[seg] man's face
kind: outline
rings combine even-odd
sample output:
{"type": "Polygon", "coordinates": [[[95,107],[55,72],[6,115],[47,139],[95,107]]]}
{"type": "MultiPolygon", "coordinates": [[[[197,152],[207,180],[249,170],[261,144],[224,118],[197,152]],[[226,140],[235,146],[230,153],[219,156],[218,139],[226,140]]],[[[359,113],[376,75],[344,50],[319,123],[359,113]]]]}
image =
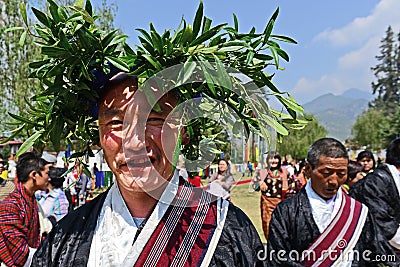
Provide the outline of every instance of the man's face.
{"type": "Polygon", "coordinates": [[[48,175],[49,171],[49,167],[53,165],[51,164],[46,164],[44,170],[37,173],[36,178],[36,186],[35,190],[41,190],[43,191],[47,189],[49,183],[49,179],[50,180],[48,175]]]}
{"type": "Polygon", "coordinates": [[[165,95],[157,102],[163,111],[157,112],[151,109],[143,92],[137,90],[137,86],[136,82],[133,78],[123,80],[109,87],[105,96],[99,104],[99,121],[100,139],[101,145],[104,151],[105,158],[110,168],[117,178],[120,190],[137,191],[151,191],[157,188],[167,180],[171,180],[173,167],[171,161],[173,152],[179,131],[177,125],[167,122],[167,116],[177,104],[176,98],[172,95],[165,95]]]}
{"type": "Polygon", "coordinates": [[[313,170],[309,162],[305,167],[305,174],[311,178],[311,185],[314,191],[321,197],[326,200],[333,198],[336,194],[340,186],[346,181],[347,177],[347,173],[348,159],[344,158],[334,158],[323,156],[321,156],[318,164],[313,170]]]}

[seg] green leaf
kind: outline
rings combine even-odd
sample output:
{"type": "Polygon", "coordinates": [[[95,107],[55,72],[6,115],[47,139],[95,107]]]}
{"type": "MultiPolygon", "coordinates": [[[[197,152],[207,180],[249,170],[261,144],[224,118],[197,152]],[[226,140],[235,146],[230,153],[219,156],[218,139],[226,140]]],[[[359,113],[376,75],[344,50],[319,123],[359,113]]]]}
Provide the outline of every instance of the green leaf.
{"type": "Polygon", "coordinates": [[[207,31],[202,34],[197,38],[190,43],[190,46],[194,46],[195,45],[200,44],[210,39],[218,33],[226,24],[227,23],[224,23],[216,26],[207,31]]]}
{"type": "Polygon", "coordinates": [[[74,19],[67,19],[70,21],[79,19],[83,18],[86,22],[90,24],[94,24],[94,19],[86,10],[80,9],[76,7],[71,7],[71,9],[77,12],[78,12],[71,16],[74,19]],[[76,18],[74,17],[77,16],[76,18]]]}
{"type": "Polygon", "coordinates": [[[105,36],[103,37],[101,42],[103,47],[105,47],[109,46],[113,39],[117,36],[118,32],[118,30],[115,30],[110,32],[105,36]]]}
{"type": "Polygon", "coordinates": [[[237,51],[244,48],[242,47],[244,46],[229,46],[227,47],[223,47],[218,50],[220,52],[230,52],[237,51]]]}
{"type": "Polygon", "coordinates": [[[32,121],[22,116],[21,116],[11,113],[8,114],[14,119],[23,123],[30,124],[28,125],[36,126],[40,127],[41,125],[34,121],[32,121]]]}
{"type": "Polygon", "coordinates": [[[57,47],[51,46],[43,46],[41,49],[42,54],[52,57],[61,57],[66,55],[67,51],[65,49],[57,47]]]}
{"type": "Polygon", "coordinates": [[[287,53],[283,50],[279,48],[275,48],[275,49],[278,54],[279,55],[288,62],[289,62],[289,57],[287,53]]]}
{"type": "Polygon", "coordinates": [[[155,30],[154,27],[152,27],[152,23],[150,28],[154,28],[151,31],[152,41],[153,45],[158,53],[162,55],[163,53],[163,45],[161,37],[155,30]]]}
{"type": "Polygon", "coordinates": [[[277,51],[277,49],[275,47],[271,46],[270,45],[270,50],[274,59],[275,65],[278,70],[279,67],[279,57],[277,51]]]}
{"type": "Polygon", "coordinates": [[[239,31],[239,27],[238,20],[236,14],[233,14],[234,22],[234,28],[236,31],[237,33],[239,31]]]}
{"type": "Polygon", "coordinates": [[[203,9],[204,9],[202,0],[201,0],[199,4],[198,8],[196,12],[195,19],[193,23],[193,27],[192,40],[194,40],[197,36],[200,30],[201,25],[203,17],[203,9]]]}
{"type": "Polygon", "coordinates": [[[192,62],[192,58],[190,56],[184,64],[183,67],[179,73],[177,80],[177,82],[175,86],[177,87],[184,84],[191,78],[193,73],[196,68],[197,64],[194,62],[192,62]]]}
{"type": "Polygon", "coordinates": [[[79,8],[82,9],[84,8],[84,2],[86,1],[82,0],[75,0],[74,5],[74,6],[79,8]]]}
{"type": "Polygon", "coordinates": [[[225,67],[220,60],[216,55],[214,55],[214,59],[216,64],[217,70],[217,81],[219,85],[228,90],[232,91],[233,89],[232,82],[231,78],[227,72],[225,67]]]}
{"type": "Polygon", "coordinates": [[[93,8],[91,3],[90,0],[87,0],[86,2],[85,9],[88,13],[91,17],[93,14],[93,8]]]}
{"type": "Polygon", "coordinates": [[[258,53],[254,55],[254,58],[256,58],[263,61],[269,61],[273,59],[273,57],[269,55],[265,54],[260,54],[258,53]]]}
{"type": "Polygon", "coordinates": [[[57,118],[57,119],[53,121],[53,126],[49,134],[50,141],[52,142],[55,149],[56,150],[58,150],[60,145],[60,140],[62,137],[64,122],[62,118],[58,117],[57,118]]]}
{"type": "Polygon", "coordinates": [[[0,141],[0,144],[4,144],[8,142],[9,141],[13,140],[15,137],[19,135],[26,125],[24,124],[20,125],[20,122],[19,124],[20,126],[18,128],[14,129],[11,131],[4,132],[7,133],[5,134],[12,133],[10,136],[0,141]]]}
{"type": "Polygon", "coordinates": [[[25,25],[28,26],[27,14],[26,7],[26,3],[23,1],[21,1],[20,4],[20,9],[23,20],[25,25]]]}
{"type": "Polygon", "coordinates": [[[154,55],[156,54],[154,49],[152,45],[145,39],[139,36],[140,37],[138,37],[143,47],[149,54],[154,55]]]}
{"type": "Polygon", "coordinates": [[[114,65],[116,67],[122,71],[129,72],[129,67],[125,62],[118,58],[109,56],[105,56],[106,60],[110,61],[110,63],[114,65]]]}
{"type": "Polygon", "coordinates": [[[22,154],[28,151],[34,144],[38,138],[42,136],[45,130],[46,129],[42,129],[38,131],[37,131],[31,136],[26,140],[24,142],[21,146],[17,152],[15,156],[18,157],[22,154]]]}
{"type": "Polygon", "coordinates": [[[204,17],[204,20],[202,30],[202,34],[203,34],[209,30],[211,26],[212,20],[207,17],[204,17]]]}
{"type": "Polygon", "coordinates": [[[271,19],[268,23],[265,29],[263,34],[264,34],[263,44],[267,43],[267,42],[269,39],[273,29],[275,21],[271,19]]]}
{"type": "Polygon", "coordinates": [[[147,41],[151,43],[152,41],[152,39],[150,35],[146,30],[139,28],[135,29],[140,32],[146,39],[147,41]]]}
{"type": "Polygon", "coordinates": [[[301,106],[291,97],[288,99],[284,97],[280,96],[277,96],[278,100],[282,103],[287,107],[292,110],[299,113],[303,113],[304,112],[304,108],[301,106]]]}
{"type": "Polygon", "coordinates": [[[61,7],[58,7],[57,12],[61,20],[62,19],[63,21],[67,21],[66,20],[68,16],[65,11],[63,7],[59,6],[61,7]]]}
{"type": "Polygon", "coordinates": [[[274,35],[276,34],[270,36],[270,37],[276,40],[277,40],[289,43],[298,44],[296,43],[298,42],[293,39],[289,37],[280,35],[274,35]]]}
{"type": "Polygon", "coordinates": [[[275,86],[267,75],[263,72],[261,74],[261,78],[267,87],[273,91],[274,92],[279,94],[281,93],[279,89],[275,86]]]}
{"type": "Polygon", "coordinates": [[[49,9],[53,19],[56,23],[59,23],[61,20],[60,16],[58,12],[58,8],[59,8],[57,4],[53,1],[52,0],[48,0],[49,5],[49,9]]]}
{"type": "Polygon", "coordinates": [[[27,28],[23,27],[12,27],[5,29],[4,33],[5,32],[8,32],[18,30],[24,30],[27,28]]]}
{"type": "Polygon", "coordinates": [[[252,61],[255,53],[253,52],[255,51],[250,51],[252,50],[248,51],[245,64],[247,65],[251,65],[250,64],[252,61]]]}
{"type": "Polygon", "coordinates": [[[27,33],[27,31],[24,31],[20,37],[19,41],[19,45],[22,47],[24,44],[26,39],[27,33]]]}
{"type": "Polygon", "coordinates": [[[47,27],[50,27],[50,25],[48,17],[44,13],[37,9],[33,7],[32,6],[32,10],[38,20],[47,27]]]}
{"type": "Polygon", "coordinates": [[[152,65],[156,68],[156,70],[160,71],[164,68],[162,66],[158,61],[158,60],[154,58],[154,57],[150,55],[144,55],[146,54],[142,55],[142,57],[143,57],[152,65]]]}
{"type": "Polygon", "coordinates": [[[58,35],[60,39],[60,43],[65,49],[69,51],[73,51],[73,49],[65,35],[63,30],[60,27],[58,34],[58,35]]]}

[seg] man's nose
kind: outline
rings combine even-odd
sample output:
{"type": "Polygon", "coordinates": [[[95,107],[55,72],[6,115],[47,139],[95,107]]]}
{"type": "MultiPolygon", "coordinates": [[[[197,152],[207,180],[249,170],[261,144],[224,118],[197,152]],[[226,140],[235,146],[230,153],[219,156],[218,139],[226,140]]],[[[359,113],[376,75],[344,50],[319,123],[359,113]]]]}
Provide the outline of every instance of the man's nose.
{"type": "Polygon", "coordinates": [[[332,175],[328,181],[329,184],[333,186],[337,186],[338,184],[338,179],[339,179],[338,175],[334,174],[335,175],[332,175]]]}
{"type": "Polygon", "coordinates": [[[132,121],[127,125],[126,124],[125,128],[123,136],[123,145],[125,149],[134,150],[134,151],[143,150],[145,147],[145,136],[146,124],[137,119],[132,121]]]}

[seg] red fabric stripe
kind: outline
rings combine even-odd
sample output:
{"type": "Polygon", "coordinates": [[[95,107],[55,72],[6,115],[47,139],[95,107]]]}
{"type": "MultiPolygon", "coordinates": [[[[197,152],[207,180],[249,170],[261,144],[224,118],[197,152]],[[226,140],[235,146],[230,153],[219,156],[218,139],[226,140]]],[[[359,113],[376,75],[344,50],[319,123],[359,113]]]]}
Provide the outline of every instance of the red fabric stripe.
{"type": "MultiPolygon", "coordinates": [[[[180,246],[184,245],[182,242],[196,211],[201,194],[203,190],[199,188],[194,188],[190,198],[190,205],[184,209],[183,213],[179,220],[173,233],[160,257],[159,261],[157,262],[157,266],[170,266],[180,246]]],[[[196,266],[198,262],[202,259],[207,249],[209,240],[214,232],[216,225],[216,216],[217,212],[216,199],[214,195],[203,224],[194,244],[190,251],[190,254],[184,266],[196,266]]],[[[143,266],[145,261],[165,224],[168,217],[171,213],[173,206],[171,205],[157,227],[143,250],[136,263],[135,266],[143,266]]],[[[179,195],[181,188],[180,188],[177,195],[179,195]]]]}
{"type": "MultiPolygon", "coordinates": [[[[335,240],[343,228],[350,214],[351,198],[343,193],[343,196],[346,200],[345,206],[343,207],[343,211],[339,219],[329,233],[321,243],[314,249],[314,253],[311,253],[311,256],[317,255],[315,259],[311,258],[309,259],[307,258],[301,263],[305,266],[312,266],[318,259],[321,255],[323,251],[327,251],[334,244],[332,244],[335,240]]],[[[361,203],[356,202],[353,218],[342,239],[346,241],[347,245],[354,232],[356,227],[358,223],[361,210],[361,203]]],[[[320,266],[329,266],[333,263],[332,259],[336,259],[332,256],[336,255],[336,256],[340,255],[345,247],[341,248],[337,245],[334,249],[339,251],[337,253],[333,253],[330,260],[329,256],[320,266]]],[[[338,216],[340,212],[339,210],[338,216]]]]}
{"type": "MultiPolygon", "coordinates": [[[[362,204],[360,202],[356,201],[355,200],[354,214],[350,224],[347,231],[346,231],[342,240],[346,241],[346,243],[338,244],[339,245],[334,248],[334,252],[331,253],[331,258],[328,257],[321,265],[322,266],[330,266],[334,261],[334,260],[338,258],[346,247],[348,243],[353,235],[357,225],[358,225],[360,213],[361,213],[362,204]]],[[[347,195],[345,196],[349,198],[347,195]]],[[[349,255],[345,255],[346,257],[349,255]]]]}

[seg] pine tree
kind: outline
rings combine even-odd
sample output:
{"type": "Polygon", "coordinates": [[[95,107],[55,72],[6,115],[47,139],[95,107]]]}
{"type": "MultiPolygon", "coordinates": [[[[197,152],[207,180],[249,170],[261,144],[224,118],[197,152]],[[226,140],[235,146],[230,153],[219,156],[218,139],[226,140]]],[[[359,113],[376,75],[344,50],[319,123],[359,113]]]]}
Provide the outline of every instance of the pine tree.
{"type": "Polygon", "coordinates": [[[394,33],[390,25],[386,32],[386,37],[381,41],[380,50],[380,55],[375,56],[379,63],[374,67],[372,69],[377,80],[371,83],[373,94],[377,94],[377,96],[370,104],[371,107],[382,109],[384,112],[385,116],[393,116],[399,104],[399,95],[400,91],[399,84],[399,56],[398,45],[395,44],[394,37],[394,33]]]}

